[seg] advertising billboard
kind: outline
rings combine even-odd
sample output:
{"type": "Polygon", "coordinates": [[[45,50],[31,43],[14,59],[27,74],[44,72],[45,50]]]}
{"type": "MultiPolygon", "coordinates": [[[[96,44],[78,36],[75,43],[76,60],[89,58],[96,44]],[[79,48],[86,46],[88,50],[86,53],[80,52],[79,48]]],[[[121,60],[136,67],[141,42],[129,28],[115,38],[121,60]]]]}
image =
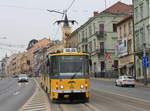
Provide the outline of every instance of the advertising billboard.
{"type": "Polygon", "coordinates": [[[121,39],[123,40],[118,40],[118,43],[117,54],[119,57],[124,56],[128,54],[128,51],[127,48],[128,50],[127,45],[127,39],[121,39]]]}

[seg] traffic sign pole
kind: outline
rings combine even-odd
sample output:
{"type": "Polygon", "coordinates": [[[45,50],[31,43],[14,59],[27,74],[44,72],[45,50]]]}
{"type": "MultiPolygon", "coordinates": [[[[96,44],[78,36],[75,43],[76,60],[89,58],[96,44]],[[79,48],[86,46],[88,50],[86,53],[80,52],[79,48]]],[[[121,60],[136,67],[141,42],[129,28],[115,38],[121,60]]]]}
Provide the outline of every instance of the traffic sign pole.
{"type": "MultiPolygon", "coordinates": [[[[143,67],[144,80],[144,85],[145,85],[149,84],[147,82],[147,67],[143,67]]],[[[146,56],[146,43],[143,43],[143,56],[147,57],[146,56]]]]}

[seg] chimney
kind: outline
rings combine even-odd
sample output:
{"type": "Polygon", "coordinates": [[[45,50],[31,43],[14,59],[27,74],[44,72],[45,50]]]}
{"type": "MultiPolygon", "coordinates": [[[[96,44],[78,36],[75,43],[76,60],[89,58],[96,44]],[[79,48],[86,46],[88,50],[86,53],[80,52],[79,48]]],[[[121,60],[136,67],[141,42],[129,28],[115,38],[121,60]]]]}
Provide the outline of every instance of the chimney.
{"type": "Polygon", "coordinates": [[[94,16],[95,16],[100,13],[97,12],[99,11],[95,11],[93,12],[94,16]]]}

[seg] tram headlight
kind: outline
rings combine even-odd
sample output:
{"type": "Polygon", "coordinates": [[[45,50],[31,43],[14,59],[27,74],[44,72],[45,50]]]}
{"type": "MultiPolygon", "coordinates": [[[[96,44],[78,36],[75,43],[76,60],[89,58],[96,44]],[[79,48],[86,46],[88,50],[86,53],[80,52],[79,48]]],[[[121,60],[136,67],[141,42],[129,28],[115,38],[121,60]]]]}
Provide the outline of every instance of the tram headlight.
{"type": "Polygon", "coordinates": [[[65,87],[62,85],[59,87],[62,89],[65,87]]]}
{"type": "Polygon", "coordinates": [[[80,88],[83,89],[85,87],[82,85],[80,85],[80,88]]]}

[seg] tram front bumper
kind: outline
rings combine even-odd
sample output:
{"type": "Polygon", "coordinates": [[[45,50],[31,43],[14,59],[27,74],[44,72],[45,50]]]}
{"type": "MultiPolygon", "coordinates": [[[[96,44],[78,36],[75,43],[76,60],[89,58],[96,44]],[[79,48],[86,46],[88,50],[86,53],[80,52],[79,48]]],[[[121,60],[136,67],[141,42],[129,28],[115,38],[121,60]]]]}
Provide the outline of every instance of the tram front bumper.
{"type": "Polygon", "coordinates": [[[52,90],[52,92],[57,93],[85,93],[90,91],[91,90],[85,89],[80,90],[74,89],[70,90],[52,90]]]}

